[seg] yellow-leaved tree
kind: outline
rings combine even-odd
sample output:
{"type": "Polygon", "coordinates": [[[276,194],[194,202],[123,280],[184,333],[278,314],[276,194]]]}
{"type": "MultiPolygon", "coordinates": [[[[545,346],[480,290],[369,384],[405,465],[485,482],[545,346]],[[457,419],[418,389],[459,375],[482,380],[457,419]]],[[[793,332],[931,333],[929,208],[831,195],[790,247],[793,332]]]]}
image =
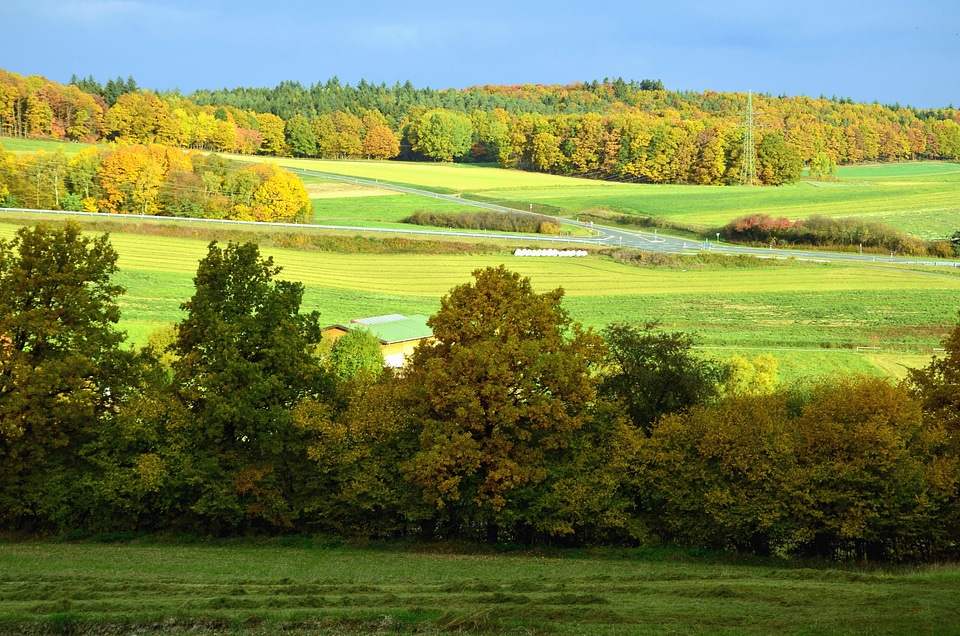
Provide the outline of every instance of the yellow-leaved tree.
{"type": "Polygon", "coordinates": [[[309,197],[300,179],[291,173],[271,165],[261,164],[250,168],[260,179],[260,185],[253,190],[251,204],[247,206],[242,204],[235,206],[235,218],[243,218],[263,222],[308,222],[313,214],[309,197]]]}
{"type": "Polygon", "coordinates": [[[99,201],[100,209],[112,213],[130,213],[148,215],[155,215],[159,209],[157,201],[161,185],[171,171],[192,169],[188,155],[177,149],[160,146],[133,145],[120,148],[114,152],[103,157],[98,170],[102,195],[99,201]]]}

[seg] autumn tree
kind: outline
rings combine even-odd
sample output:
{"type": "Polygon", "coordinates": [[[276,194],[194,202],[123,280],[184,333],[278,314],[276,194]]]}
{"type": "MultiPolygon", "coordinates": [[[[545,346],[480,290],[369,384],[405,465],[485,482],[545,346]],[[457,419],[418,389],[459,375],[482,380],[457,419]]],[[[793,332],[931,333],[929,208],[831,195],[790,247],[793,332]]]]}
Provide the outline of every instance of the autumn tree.
{"type": "Polygon", "coordinates": [[[722,392],[726,395],[761,395],[773,393],[777,385],[777,379],[778,359],[768,354],[760,354],[751,360],[739,355],[733,355],[727,365],[722,387],[722,392]]]}
{"type": "Polygon", "coordinates": [[[11,241],[0,240],[0,518],[7,524],[51,523],[65,528],[76,522],[73,484],[89,466],[80,452],[122,403],[131,384],[134,356],[122,346],[124,334],[114,328],[120,317],[117,301],[124,289],[112,283],[117,257],[106,235],[95,238],[84,237],[77,223],[57,227],[45,224],[20,229],[11,241]]]}
{"type": "Polygon", "coordinates": [[[98,177],[98,173],[101,162],[101,152],[97,147],[86,148],[75,154],[69,159],[66,169],[66,183],[72,195],[80,196],[82,211],[91,212],[97,211],[97,200],[101,194],[98,177]]]}
{"type": "Polygon", "coordinates": [[[405,403],[420,427],[420,448],[404,467],[408,479],[421,490],[425,501],[435,507],[437,518],[453,530],[465,523],[483,524],[489,540],[497,540],[501,529],[537,525],[534,502],[544,496],[551,462],[588,420],[588,406],[596,396],[590,369],[602,356],[600,339],[571,321],[561,305],[562,289],[540,294],[533,291],[530,281],[501,267],[474,271],[475,282],[457,286],[441,300],[441,309],[429,321],[437,343],[418,347],[404,375],[405,403]]]}
{"type": "Polygon", "coordinates": [[[114,213],[128,213],[154,215],[159,210],[158,201],[159,190],[169,172],[180,170],[189,170],[191,166],[188,156],[176,149],[160,146],[146,146],[135,145],[122,147],[103,157],[97,169],[102,193],[98,204],[101,209],[114,213]]]}
{"type": "Polygon", "coordinates": [[[126,143],[147,144],[155,141],[159,132],[169,119],[169,106],[153,93],[145,92],[143,93],[126,93],[119,96],[116,103],[108,110],[104,118],[104,128],[108,138],[126,143]]]}
{"type": "Polygon", "coordinates": [[[729,395],[716,404],[695,406],[688,411],[666,415],[652,425],[649,438],[644,440],[639,456],[637,498],[639,502],[638,516],[655,537],[683,544],[770,554],[774,549],[792,546],[799,534],[791,503],[797,495],[790,490],[794,460],[785,395],[729,395]]]}
{"type": "Polygon", "coordinates": [[[813,388],[812,398],[792,424],[797,467],[791,500],[798,526],[797,551],[808,556],[868,559],[894,558],[928,550],[933,535],[930,520],[950,510],[938,509],[945,501],[935,484],[951,473],[943,470],[951,462],[950,458],[935,459],[926,453],[927,437],[936,430],[924,430],[920,403],[910,397],[905,386],[895,386],[881,378],[855,376],[832,379],[813,388]]]}
{"type": "Polygon", "coordinates": [[[276,156],[283,156],[287,154],[287,149],[285,131],[285,126],[283,120],[277,116],[270,113],[260,113],[255,116],[261,138],[260,153],[276,156]]]}
{"type": "Polygon", "coordinates": [[[240,205],[235,205],[234,212],[236,218],[266,222],[308,222],[312,217],[312,207],[307,193],[302,181],[291,172],[266,164],[252,166],[250,170],[260,178],[260,184],[252,191],[250,204],[247,209],[240,205]]]}
{"type": "Polygon", "coordinates": [[[389,159],[397,156],[400,152],[400,147],[399,140],[387,126],[383,125],[375,125],[367,129],[363,144],[363,154],[369,158],[378,159],[389,159]]]}
{"type": "Polygon", "coordinates": [[[363,137],[364,131],[363,124],[360,118],[348,112],[336,111],[331,114],[331,121],[336,132],[335,148],[336,156],[344,158],[358,158],[362,156],[363,150],[363,137]]]}

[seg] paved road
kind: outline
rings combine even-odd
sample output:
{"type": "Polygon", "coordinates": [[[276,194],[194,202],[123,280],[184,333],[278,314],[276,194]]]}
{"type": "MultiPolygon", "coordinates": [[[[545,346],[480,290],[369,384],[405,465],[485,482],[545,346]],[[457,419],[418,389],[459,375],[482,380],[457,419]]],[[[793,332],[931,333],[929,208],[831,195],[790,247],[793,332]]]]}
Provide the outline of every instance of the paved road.
{"type": "MultiPolygon", "coordinates": [[[[716,241],[696,241],[663,235],[658,232],[642,232],[604,226],[592,226],[587,223],[564,219],[559,219],[563,225],[589,229],[598,233],[594,238],[577,238],[576,242],[605,246],[619,246],[646,251],[669,253],[692,253],[710,251],[727,254],[742,254],[765,258],[809,260],[821,262],[838,261],[849,261],[960,267],[960,261],[921,259],[914,257],[881,256],[870,254],[842,253],[785,249],[755,248],[730,245],[716,241]]],[[[288,169],[295,173],[386,189],[460,204],[487,210],[515,213],[530,213],[523,210],[429,191],[372,180],[316,171],[297,169],[288,169]]],[[[475,234],[481,236],[493,237],[502,235],[475,234]]],[[[475,235],[471,233],[459,233],[464,236],[475,235]]],[[[552,239],[565,241],[570,239],[552,239]]]]}

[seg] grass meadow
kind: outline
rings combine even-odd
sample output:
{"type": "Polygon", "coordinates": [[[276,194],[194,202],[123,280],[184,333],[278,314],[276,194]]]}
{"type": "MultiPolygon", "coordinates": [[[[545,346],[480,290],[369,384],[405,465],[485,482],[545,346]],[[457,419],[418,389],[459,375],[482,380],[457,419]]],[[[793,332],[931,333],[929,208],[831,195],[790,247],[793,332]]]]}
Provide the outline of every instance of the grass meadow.
{"type": "Polygon", "coordinates": [[[960,567],[940,566],[887,570],[799,567],[777,561],[731,562],[728,557],[652,551],[463,554],[315,546],[295,538],[263,545],[183,545],[52,543],[0,543],[0,634],[148,634],[171,633],[220,634],[470,633],[561,634],[957,634],[956,600],[960,594],[960,567]]]}

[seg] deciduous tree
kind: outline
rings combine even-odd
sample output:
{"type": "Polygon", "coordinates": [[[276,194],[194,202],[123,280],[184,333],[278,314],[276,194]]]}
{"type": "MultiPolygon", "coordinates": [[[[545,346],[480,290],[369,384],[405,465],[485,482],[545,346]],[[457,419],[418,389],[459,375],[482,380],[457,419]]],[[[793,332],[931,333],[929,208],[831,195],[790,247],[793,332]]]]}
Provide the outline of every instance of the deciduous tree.
{"type": "Polygon", "coordinates": [[[572,436],[583,427],[595,394],[591,368],[603,356],[601,339],[572,322],[561,305],[562,289],[540,294],[533,291],[531,282],[501,267],[474,271],[475,282],[458,286],[441,300],[441,309],[429,322],[437,342],[417,348],[403,379],[408,392],[405,402],[421,426],[419,451],[404,465],[408,479],[422,491],[425,501],[435,506],[440,517],[455,525],[469,521],[487,525],[488,539],[495,540],[501,527],[536,526],[538,520],[532,517],[533,502],[544,495],[551,459],[568,447],[572,436]]]}
{"type": "Polygon", "coordinates": [[[261,258],[256,244],[230,244],[224,249],[211,242],[207,256],[199,263],[193,297],[183,305],[187,317],[178,325],[175,351],[173,389],[194,420],[189,442],[196,453],[192,511],[198,522],[206,528],[222,530],[264,526],[293,527],[309,497],[300,489],[301,477],[309,466],[306,450],[313,433],[294,424],[291,412],[304,399],[320,400],[329,385],[312,352],[320,337],[317,312],[300,313],[303,284],[274,280],[280,270],[270,258],[261,258]]]}
{"type": "Polygon", "coordinates": [[[649,323],[641,327],[619,324],[608,326],[603,332],[609,351],[607,370],[600,388],[601,394],[611,399],[620,400],[626,407],[628,415],[638,429],[649,432],[653,423],[664,414],[679,412],[709,400],[717,395],[725,370],[719,363],[697,356],[693,350],[694,339],[685,333],[661,331],[656,323],[649,323]]]}
{"type": "Polygon", "coordinates": [[[0,517],[9,523],[52,523],[65,528],[76,522],[73,483],[88,466],[79,453],[107,419],[112,418],[130,386],[134,355],[121,347],[125,335],[114,327],[120,318],[117,300],[124,290],[110,280],[115,273],[117,256],[106,235],[95,238],[84,237],[77,223],[59,227],[43,224],[19,230],[11,241],[0,240],[0,517]]]}

